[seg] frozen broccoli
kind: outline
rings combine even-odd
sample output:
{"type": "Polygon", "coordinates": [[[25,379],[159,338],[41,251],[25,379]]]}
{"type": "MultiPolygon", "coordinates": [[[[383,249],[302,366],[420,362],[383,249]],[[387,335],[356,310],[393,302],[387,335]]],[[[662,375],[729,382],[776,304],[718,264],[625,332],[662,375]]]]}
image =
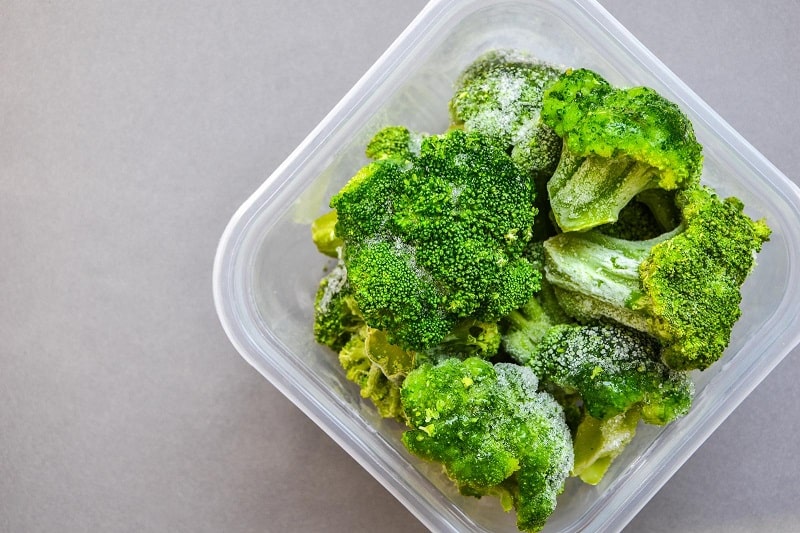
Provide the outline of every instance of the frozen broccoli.
{"type": "Polygon", "coordinates": [[[583,319],[608,318],[653,335],[663,344],[662,358],[667,365],[677,370],[704,369],[719,358],[729,342],[731,329],[740,315],[740,287],[754,264],[754,255],[769,237],[770,230],[764,221],[754,221],[744,214],[742,202],[735,198],[721,199],[708,188],[698,186],[677,193],[675,202],[682,216],[680,225],[673,231],[648,241],[629,241],[603,235],[595,231],[563,233],[545,242],[547,280],[556,287],[559,301],[570,315],[583,319]]]}
{"type": "Polygon", "coordinates": [[[363,318],[358,310],[347,280],[347,269],[340,259],[336,266],[321,281],[316,294],[314,308],[314,335],[316,341],[338,352],[365,324],[363,318]]]}
{"type": "Polygon", "coordinates": [[[685,414],[690,407],[693,391],[692,382],[682,373],[671,370],[659,360],[660,347],[654,339],[642,333],[612,324],[593,325],[560,325],[550,328],[527,363],[541,380],[551,382],[566,391],[580,394],[586,411],[594,418],[606,419],[635,408],[639,410],[645,423],[663,425],[685,414]]]}
{"type": "Polygon", "coordinates": [[[419,156],[408,159],[389,157],[373,162],[359,171],[330,202],[337,212],[336,235],[344,241],[344,261],[347,266],[349,283],[360,311],[370,326],[387,332],[391,342],[408,349],[424,350],[438,344],[462,319],[469,318],[491,323],[528,300],[539,287],[541,273],[523,254],[530,240],[535,212],[531,182],[521,175],[506,153],[484,135],[455,130],[446,134],[424,138],[419,156]]]}
{"type": "Polygon", "coordinates": [[[692,124],[676,105],[649,88],[616,89],[596,73],[585,69],[568,71],[545,92],[541,117],[563,140],[561,158],[554,174],[548,183],[550,202],[556,222],[563,231],[578,231],[616,221],[620,211],[636,194],[651,189],[673,190],[690,187],[698,182],[702,166],[702,149],[695,139],[692,124]]]}
{"type": "Polygon", "coordinates": [[[539,119],[545,89],[560,76],[562,69],[538,60],[529,54],[515,50],[493,50],[482,55],[466,68],[457,80],[454,95],[449,104],[452,124],[467,131],[478,131],[490,136],[511,153],[512,159],[526,175],[530,175],[534,182],[537,206],[542,218],[534,229],[537,238],[545,238],[554,232],[547,217],[549,206],[547,202],[547,181],[553,173],[559,160],[562,142],[559,136],[539,119]]]}
{"type": "Polygon", "coordinates": [[[401,391],[402,404],[411,430],[403,434],[402,440],[410,452],[425,459],[442,463],[447,473],[457,484],[462,492],[469,495],[504,494],[506,504],[511,503],[516,508],[518,528],[527,531],[539,531],[555,507],[556,499],[573,464],[573,454],[569,430],[565,423],[562,409],[548,394],[537,391],[537,379],[529,369],[511,364],[492,364],[479,358],[469,358],[463,361],[452,359],[435,366],[425,364],[408,374],[401,391]]]}
{"type": "Polygon", "coordinates": [[[615,458],[619,456],[635,435],[638,422],[640,418],[640,412],[634,408],[612,417],[601,420],[585,414],[578,425],[573,437],[574,463],[571,475],[578,477],[587,484],[595,485],[600,482],[615,458]]]}

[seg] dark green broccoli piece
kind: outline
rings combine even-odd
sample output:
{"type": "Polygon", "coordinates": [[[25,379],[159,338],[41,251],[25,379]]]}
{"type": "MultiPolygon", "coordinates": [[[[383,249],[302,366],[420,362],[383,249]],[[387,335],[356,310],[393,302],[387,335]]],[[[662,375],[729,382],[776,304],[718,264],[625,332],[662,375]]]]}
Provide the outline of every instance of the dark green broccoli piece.
{"type": "Polygon", "coordinates": [[[482,134],[455,130],[443,135],[427,137],[422,143],[420,155],[409,160],[390,157],[372,163],[361,170],[330,202],[339,215],[335,234],[344,240],[344,257],[353,294],[361,312],[370,326],[387,332],[390,341],[405,348],[423,351],[436,345],[463,319],[470,318],[486,322],[493,322],[528,300],[539,287],[541,272],[523,255],[531,236],[535,212],[530,182],[521,175],[506,153],[482,134]]]}
{"type": "Polygon", "coordinates": [[[620,211],[619,216],[617,221],[609,224],[605,224],[597,227],[596,231],[606,235],[632,241],[653,239],[664,233],[665,229],[661,226],[647,205],[635,199],[634,199],[620,211]]]}
{"type": "Polygon", "coordinates": [[[425,364],[408,374],[401,391],[401,397],[408,424],[412,429],[403,434],[402,441],[410,452],[425,459],[442,463],[446,472],[457,484],[462,492],[470,495],[505,494],[517,510],[517,525],[524,531],[539,531],[555,507],[557,497],[572,466],[573,454],[569,430],[565,423],[562,409],[549,394],[537,391],[537,381],[530,369],[511,364],[493,364],[478,358],[469,358],[463,361],[451,359],[436,366],[425,364]]]}
{"type": "Polygon", "coordinates": [[[662,358],[667,365],[678,370],[704,369],[719,358],[729,342],[731,329],[740,315],[740,287],[754,264],[754,255],[769,237],[770,231],[764,220],[754,221],[744,214],[742,202],[735,198],[721,199],[708,188],[698,186],[677,193],[676,202],[682,217],[681,224],[673,231],[648,241],[628,241],[603,235],[595,231],[564,233],[545,242],[547,280],[557,288],[556,293],[563,308],[571,315],[583,319],[608,318],[653,335],[663,344],[662,358]]]}
{"type": "Polygon", "coordinates": [[[403,126],[388,126],[376,133],[367,145],[366,154],[368,158],[375,160],[390,158],[395,158],[407,160],[419,155],[422,141],[425,137],[425,135],[411,131],[403,126]]]}
{"type": "Polygon", "coordinates": [[[547,216],[549,205],[547,201],[547,182],[558,164],[562,141],[554,131],[539,119],[545,89],[557,79],[563,70],[538,60],[527,53],[515,50],[493,50],[481,56],[466,68],[457,81],[454,95],[450,102],[450,110],[452,125],[468,131],[478,131],[490,136],[510,152],[513,160],[525,174],[533,177],[536,195],[536,204],[541,214],[541,221],[537,221],[534,231],[536,239],[543,239],[555,233],[547,216]]]}
{"type": "Polygon", "coordinates": [[[314,326],[314,335],[316,341],[331,348],[335,351],[339,351],[364,325],[364,320],[358,310],[347,280],[347,271],[343,263],[339,261],[329,274],[322,279],[316,294],[314,309],[315,313],[314,326]]]}
{"type": "Polygon", "coordinates": [[[652,424],[663,425],[685,414],[690,407],[693,393],[693,384],[684,374],[671,370],[659,360],[660,347],[654,339],[640,332],[612,324],[589,325],[560,325],[550,328],[527,363],[543,381],[551,382],[566,391],[580,394],[587,412],[594,418],[606,419],[635,408],[640,410],[643,421],[652,424]]]}
{"type": "Polygon", "coordinates": [[[545,92],[541,119],[564,139],[560,162],[548,185],[551,206],[558,225],[563,231],[579,231],[615,221],[621,209],[640,192],[655,188],[667,190],[686,188],[698,182],[702,166],[702,148],[696,141],[692,124],[677,106],[649,88],[615,89],[599,75],[589,70],[581,69],[567,72],[545,92]]]}

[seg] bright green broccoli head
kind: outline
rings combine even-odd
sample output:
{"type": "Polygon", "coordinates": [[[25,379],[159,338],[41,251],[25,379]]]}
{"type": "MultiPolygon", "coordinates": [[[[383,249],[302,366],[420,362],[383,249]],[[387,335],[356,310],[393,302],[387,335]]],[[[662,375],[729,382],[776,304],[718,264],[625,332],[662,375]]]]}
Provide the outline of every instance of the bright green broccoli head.
{"type": "Polygon", "coordinates": [[[643,87],[616,89],[597,74],[589,70],[582,69],[567,72],[547,90],[543,101],[542,120],[564,139],[561,159],[554,175],[548,183],[551,204],[558,225],[565,231],[577,231],[616,221],[620,210],[638,193],[655,188],[670,190],[685,188],[697,184],[702,168],[702,149],[696,140],[691,122],[674,103],[667,100],[651,89],[643,87]]]}
{"type": "Polygon", "coordinates": [[[366,152],[367,157],[374,160],[393,158],[407,160],[419,155],[422,141],[426,135],[414,132],[402,126],[388,126],[376,133],[367,145],[366,152]]]}
{"type": "Polygon", "coordinates": [[[681,225],[671,232],[649,241],[628,241],[607,236],[594,231],[565,233],[552,238],[545,243],[547,280],[556,287],[559,301],[567,312],[579,319],[608,318],[653,335],[663,344],[662,358],[671,368],[679,370],[704,369],[721,356],[730,339],[731,329],[740,315],[740,287],[754,264],[754,256],[769,237],[770,230],[763,221],[754,221],[742,212],[742,203],[734,198],[722,200],[708,188],[698,186],[677,193],[676,203],[682,215],[681,225]]]}
{"type": "Polygon", "coordinates": [[[504,151],[482,134],[455,130],[443,135],[428,137],[422,143],[420,155],[409,160],[386,158],[366,166],[333,198],[331,204],[337,211],[336,235],[343,239],[350,286],[359,308],[369,325],[387,332],[391,341],[406,348],[424,350],[437,344],[461,319],[468,318],[489,322],[495,321],[529,299],[539,286],[541,272],[523,255],[532,233],[535,212],[530,181],[522,176],[504,151]]]}
{"type": "Polygon", "coordinates": [[[754,255],[769,237],[770,231],[764,220],[754,221],[743,214],[743,204],[736,198],[721,200],[707,188],[694,188],[678,195],[677,202],[683,214],[685,230],[672,238],[656,244],[638,269],[646,299],[642,304],[652,318],[649,323],[650,330],[667,345],[662,356],[670,367],[680,369],[704,369],[719,358],[729,342],[731,329],[740,316],[740,288],[754,265],[754,255]]]}
{"type": "Polygon", "coordinates": [[[528,363],[540,378],[553,383],[562,389],[580,394],[587,412],[594,418],[606,419],[635,408],[641,410],[643,420],[648,423],[663,425],[688,412],[693,394],[693,383],[683,374],[669,369],[659,359],[660,346],[654,339],[639,332],[611,324],[602,324],[593,326],[561,325],[551,328],[544,337],[528,363]]]}
{"type": "Polygon", "coordinates": [[[556,495],[560,492],[573,461],[571,438],[560,407],[548,394],[537,392],[537,381],[530,369],[510,364],[492,364],[476,357],[461,361],[452,359],[435,366],[425,364],[407,375],[401,393],[402,402],[411,430],[404,433],[402,440],[409,451],[425,459],[442,463],[449,476],[468,494],[484,494],[501,485],[511,491],[521,530],[539,531],[555,507],[556,495]]]}

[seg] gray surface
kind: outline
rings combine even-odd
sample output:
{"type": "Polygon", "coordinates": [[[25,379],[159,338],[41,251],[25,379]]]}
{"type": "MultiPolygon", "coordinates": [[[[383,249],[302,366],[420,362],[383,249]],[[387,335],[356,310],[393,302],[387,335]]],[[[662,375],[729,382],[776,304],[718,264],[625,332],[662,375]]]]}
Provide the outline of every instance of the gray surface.
{"type": "MultiPolygon", "coordinates": [[[[376,482],[236,354],[219,327],[211,300],[210,267],[217,240],[232,212],[291,151],[411,20],[424,1],[172,2],[22,2],[0,5],[0,246],[0,438],[0,531],[23,531],[422,531],[422,526],[376,482]]],[[[605,0],[605,6],[727,120],[791,178],[800,164],[800,113],[797,109],[800,7],[796,1],[638,2],[634,0],[605,0]]],[[[796,458],[800,358],[796,350],[765,380],[629,525],[628,531],[791,531],[800,524],[800,465],[796,458]]]]}

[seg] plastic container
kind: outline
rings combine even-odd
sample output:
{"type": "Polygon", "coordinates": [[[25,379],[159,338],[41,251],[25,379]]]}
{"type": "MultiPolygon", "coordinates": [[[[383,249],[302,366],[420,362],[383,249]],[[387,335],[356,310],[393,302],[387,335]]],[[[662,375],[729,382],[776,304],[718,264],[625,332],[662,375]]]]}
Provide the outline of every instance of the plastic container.
{"type": "Polygon", "coordinates": [[[447,104],[456,75],[470,62],[487,49],[506,47],[525,49],[550,62],[592,68],[617,85],[648,85],[680,105],[690,115],[705,153],[704,181],[724,195],[736,195],[744,201],[751,217],[766,217],[774,233],[758,258],[758,265],[743,288],[743,316],[734,329],[731,344],[722,360],[703,373],[696,373],[697,395],[691,414],[665,428],[642,425],[634,441],[616,461],[602,483],[594,488],[571,479],[545,531],[620,530],[724,419],[800,340],[800,240],[800,191],[710,109],[599,5],[590,0],[440,0],[431,2],[380,59],[308,137],[235,214],[221,239],[214,268],[214,295],[220,320],[232,343],[244,357],[359,462],[433,531],[516,531],[514,513],[504,513],[495,498],[462,498],[437,467],[407,455],[399,439],[403,428],[393,421],[382,420],[340,371],[335,355],[312,340],[313,298],[326,258],[317,253],[310,239],[309,222],[327,210],[328,199],[366,162],[362,149],[373,133],[386,124],[402,124],[419,131],[440,132],[448,126],[447,104]]]}

